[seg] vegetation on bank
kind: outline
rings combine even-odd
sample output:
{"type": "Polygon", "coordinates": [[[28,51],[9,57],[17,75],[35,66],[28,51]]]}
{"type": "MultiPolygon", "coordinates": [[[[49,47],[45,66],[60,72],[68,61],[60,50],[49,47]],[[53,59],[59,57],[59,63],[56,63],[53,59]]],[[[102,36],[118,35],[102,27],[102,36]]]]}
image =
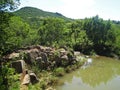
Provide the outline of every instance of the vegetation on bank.
{"type": "MultiPolygon", "coordinates": [[[[28,87],[29,89],[30,90],[57,90],[53,88],[59,83],[59,81],[60,77],[64,76],[64,75],[73,71],[77,69],[84,64],[84,63],[87,59],[83,56],[79,55],[76,55],[76,58],[77,62],[73,64],[67,64],[66,66],[65,62],[67,62],[66,59],[63,63],[62,61],[64,60],[61,60],[62,64],[61,62],[61,66],[56,67],[57,64],[54,64],[56,65],[52,68],[54,69],[50,69],[48,68],[49,66],[50,65],[46,66],[45,66],[47,63],[48,62],[44,63],[45,68],[46,67],[45,69],[41,69],[39,66],[39,63],[34,65],[30,65],[29,63],[29,68],[30,72],[31,70],[36,73],[37,77],[39,78],[39,82],[35,83],[36,84],[29,83],[28,87]]],[[[20,77],[21,75],[20,74],[16,74],[15,70],[12,68],[10,68],[6,67],[10,70],[8,70],[9,72],[7,74],[8,77],[6,78],[9,80],[8,84],[9,82],[8,89],[11,90],[20,90],[18,89],[23,90],[19,88],[21,88],[20,77]],[[10,77],[8,76],[11,75],[10,77]]],[[[5,89],[2,87],[1,86],[2,90],[6,90],[6,87],[5,89]]],[[[49,61],[51,60],[50,58],[49,61]]],[[[35,63],[34,61],[33,64],[35,63]]],[[[24,88],[23,86],[22,88],[24,88]]]]}

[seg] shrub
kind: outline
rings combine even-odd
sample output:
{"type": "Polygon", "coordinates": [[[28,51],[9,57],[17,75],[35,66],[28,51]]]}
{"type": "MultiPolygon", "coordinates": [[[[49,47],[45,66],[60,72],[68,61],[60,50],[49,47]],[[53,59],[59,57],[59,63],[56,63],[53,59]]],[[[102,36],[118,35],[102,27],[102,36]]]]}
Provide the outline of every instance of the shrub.
{"type": "Polygon", "coordinates": [[[65,72],[64,69],[65,68],[60,67],[56,69],[55,68],[54,72],[56,76],[63,76],[65,72]]]}
{"type": "Polygon", "coordinates": [[[67,73],[71,72],[71,66],[67,66],[65,69],[66,74],[67,73]]]}

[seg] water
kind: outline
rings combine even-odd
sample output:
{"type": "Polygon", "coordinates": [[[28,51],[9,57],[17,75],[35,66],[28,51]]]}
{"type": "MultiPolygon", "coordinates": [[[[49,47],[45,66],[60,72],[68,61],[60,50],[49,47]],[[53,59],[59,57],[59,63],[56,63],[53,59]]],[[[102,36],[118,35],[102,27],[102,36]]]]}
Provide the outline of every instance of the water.
{"type": "Polygon", "coordinates": [[[75,71],[60,78],[59,84],[56,88],[56,90],[120,90],[120,61],[105,57],[99,57],[97,58],[93,58],[92,64],[88,67],[84,69],[82,69],[82,68],[75,71]]]}

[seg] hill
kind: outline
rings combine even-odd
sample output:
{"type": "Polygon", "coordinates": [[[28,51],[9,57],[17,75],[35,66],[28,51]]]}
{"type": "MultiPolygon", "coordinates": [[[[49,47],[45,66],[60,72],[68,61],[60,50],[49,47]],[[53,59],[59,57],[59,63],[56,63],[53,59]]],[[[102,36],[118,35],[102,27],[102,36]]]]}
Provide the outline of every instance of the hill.
{"type": "Polygon", "coordinates": [[[50,17],[56,17],[66,19],[70,19],[57,12],[54,13],[52,12],[43,11],[43,10],[32,7],[24,7],[22,8],[21,9],[14,12],[14,14],[23,18],[37,18],[35,17],[39,18],[50,17]]]}
{"type": "Polygon", "coordinates": [[[45,11],[32,7],[24,7],[12,13],[15,15],[19,16],[33,28],[35,29],[39,28],[39,27],[41,24],[44,18],[51,17],[64,19],[66,21],[70,21],[73,19],[68,18],[57,12],[53,13],[54,12],[49,12],[45,11]]]}

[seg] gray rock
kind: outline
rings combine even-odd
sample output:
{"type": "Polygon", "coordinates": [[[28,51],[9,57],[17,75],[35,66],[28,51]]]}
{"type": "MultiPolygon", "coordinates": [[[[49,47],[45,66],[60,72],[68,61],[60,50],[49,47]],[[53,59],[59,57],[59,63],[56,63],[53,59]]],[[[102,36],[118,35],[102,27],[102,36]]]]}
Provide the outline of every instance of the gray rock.
{"type": "Polygon", "coordinates": [[[26,65],[24,61],[25,60],[19,60],[12,62],[11,66],[12,64],[12,68],[14,68],[17,73],[22,73],[25,68],[26,70],[26,65]]]}
{"type": "Polygon", "coordinates": [[[76,51],[74,53],[75,56],[79,56],[80,54],[80,52],[76,51]]]}
{"type": "Polygon", "coordinates": [[[32,84],[34,84],[38,82],[39,82],[39,80],[36,75],[36,74],[32,72],[28,75],[30,75],[30,80],[32,84]]]}
{"type": "Polygon", "coordinates": [[[66,60],[68,60],[68,56],[66,55],[62,56],[61,55],[60,59],[68,61],[66,60]]]}
{"type": "Polygon", "coordinates": [[[39,57],[39,50],[37,49],[32,49],[25,52],[25,62],[28,64],[33,64],[35,59],[37,58],[35,57],[39,57]]]}

